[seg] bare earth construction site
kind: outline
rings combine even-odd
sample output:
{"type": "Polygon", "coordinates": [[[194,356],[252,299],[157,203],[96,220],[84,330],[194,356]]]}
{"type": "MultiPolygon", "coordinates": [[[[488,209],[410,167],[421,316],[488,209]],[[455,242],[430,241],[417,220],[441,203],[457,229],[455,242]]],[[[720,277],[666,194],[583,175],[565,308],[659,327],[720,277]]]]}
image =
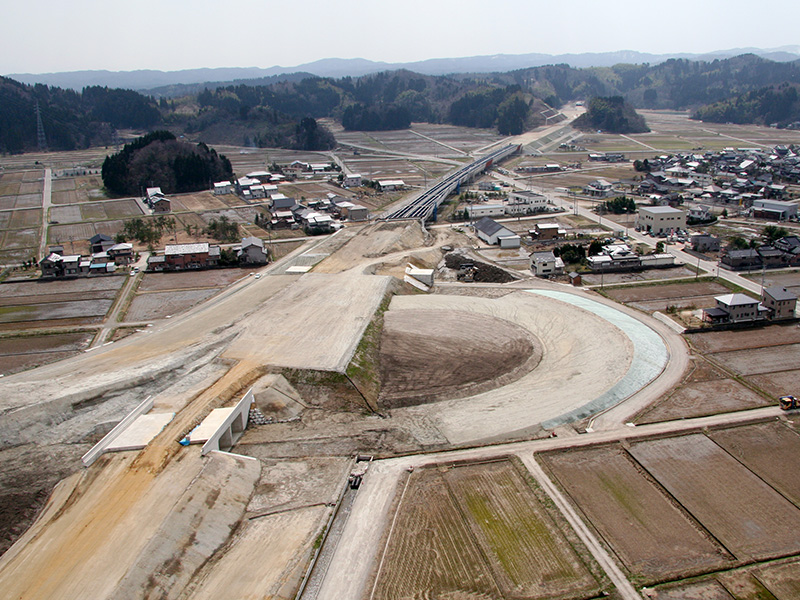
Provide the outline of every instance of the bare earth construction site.
{"type": "MultiPolygon", "coordinates": [[[[463,600],[634,598],[793,598],[799,591],[800,479],[770,456],[796,456],[800,447],[799,426],[783,417],[753,377],[765,371],[745,369],[732,348],[700,348],[716,359],[714,378],[746,387],[756,400],[727,414],[678,418],[665,403],[702,359],[673,328],[639,310],[592,292],[528,277],[503,284],[442,283],[425,295],[401,281],[408,261],[439,270],[452,247],[469,249],[474,241],[458,229],[403,221],[350,226],[327,238],[311,239],[254,276],[202,294],[202,304],[111,344],[0,380],[3,447],[18,450],[16,474],[31,476],[39,464],[26,467],[25,450],[63,452],[73,462],[147,397],[154,403],[146,416],[163,415],[165,424],[139,449],[105,453],[86,469],[48,465],[50,477],[62,478],[32,526],[0,558],[0,588],[8,598],[177,598],[373,599],[436,598],[463,600]],[[255,403],[247,428],[233,426],[211,452],[191,437],[216,408],[235,412],[250,390],[255,403]],[[313,266],[301,276],[289,267],[313,266]],[[669,419],[646,412],[654,406],[669,419]]],[[[150,279],[144,292],[152,294],[182,286],[150,279]]],[[[138,302],[135,315],[159,311],[157,300],[138,302]]]]}

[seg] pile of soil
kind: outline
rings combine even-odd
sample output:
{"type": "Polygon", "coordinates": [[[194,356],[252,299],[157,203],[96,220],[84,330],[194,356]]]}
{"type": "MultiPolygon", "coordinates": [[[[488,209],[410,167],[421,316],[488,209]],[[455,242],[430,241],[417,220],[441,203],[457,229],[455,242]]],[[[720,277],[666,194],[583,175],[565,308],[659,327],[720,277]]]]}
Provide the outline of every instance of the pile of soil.
{"type": "Polygon", "coordinates": [[[445,255],[445,267],[458,271],[464,263],[470,263],[474,265],[476,270],[473,276],[474,282],[485,283],[506,283],[516,280],[513,276],[504,270],[496,266],[476,261],[455,252],[452,252],[445,255]]]}

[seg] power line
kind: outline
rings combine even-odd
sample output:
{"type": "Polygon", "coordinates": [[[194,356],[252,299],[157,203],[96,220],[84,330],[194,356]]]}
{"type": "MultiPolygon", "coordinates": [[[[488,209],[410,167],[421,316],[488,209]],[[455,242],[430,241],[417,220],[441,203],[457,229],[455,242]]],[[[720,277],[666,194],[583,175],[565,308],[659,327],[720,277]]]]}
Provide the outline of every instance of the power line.
{"type": "Polygon", "coordinates": [[[39,151],[46,151],[47,145],[45,134],[41,117],[41,113],[38,100],[36,100],[35,106],[35,110],[37,122],[37,142],[39,151]]]}

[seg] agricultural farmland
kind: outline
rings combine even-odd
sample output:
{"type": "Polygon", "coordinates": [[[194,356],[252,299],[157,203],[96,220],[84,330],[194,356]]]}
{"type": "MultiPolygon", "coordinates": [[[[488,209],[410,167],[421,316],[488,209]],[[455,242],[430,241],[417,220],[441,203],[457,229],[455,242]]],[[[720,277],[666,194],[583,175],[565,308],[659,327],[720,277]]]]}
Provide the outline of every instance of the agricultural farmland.
{"type": "Polygon", "coordinates": [[[645,582],[651,582],[721,569],[732,564],[733,557],[719,544],[701,530],[687,513],[671,501],[623,449],[617,446],[607,446],[587,450],[555,452],[540,455],[541,461],[547,466],[570,497],[617,555],[630,575],[645,582]]]}
{"type": "Polygon", "coordinates": [[[639,463],[718,540],[740,560],[762,560],[793,554],[800,552],[800,538],[796,535],[800,527],[800,510],[789,502],[706,436],[695,434],[636,443],[632,445],[630,452],[639,463]]]}
{"type": "Polygon", "coordinates": [[[382,599],[416,597],[452,597],[527,598],[590,598],[600,593],[600,585],[585,562],[583,551],[576,551],[577,543],[567,537],[564,523],[557,523],[511,461],[506,460],[491,463],[421,469],[411,474],[397,506],[397,520],[387,544],[384,566],[377,575],[374,597],[382,599]]]}
{"type": "Polygon", "coordinates": [[[676,419],[697,417],[771,405],[772,401],[757,393],[707,361],[701,356],[695,356],[690,363],[690,367],[681,384],[672,389],[667,395],[645,409],[634,420],[637,424],[661,422],[676,419]]]}

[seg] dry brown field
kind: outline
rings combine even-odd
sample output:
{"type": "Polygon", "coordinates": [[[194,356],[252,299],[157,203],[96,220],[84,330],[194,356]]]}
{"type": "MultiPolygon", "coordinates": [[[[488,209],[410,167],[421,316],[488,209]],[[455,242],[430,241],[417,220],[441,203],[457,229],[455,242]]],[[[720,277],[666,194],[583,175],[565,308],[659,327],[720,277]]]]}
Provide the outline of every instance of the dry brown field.
{"type": "Polygon", "coordinates": [[[24,181],[20,186],[18,195],[37,195],[41,196],[43,189],[43,181],[41,180],[28,182],[24,181]]]}
{"type": "Polygon", "coordinates": [[[188,194],[182,194],[176,197],[187,210],[192,211],[198,211],[219,210],[229,208],[227,205],[210,191],[188,194]]]}
{"type": "Polygon", "coordinates": [[[59,223],[79,223],[82,219],[80,205],[65,205],[61,206],[54,206],[49,209],[49,217],[52,221],[56,221],[59,223]]]}
{"type": "Polygon", "coordinates": [[[124,277],[98,277],[94,278],[83,278],[60,281],[50,281],[6,282],[0,285],[0,297],[40,296],[44,303],[50,295],[76,292],[83,294],[109,290],[118,290],[125,281],[124,277]]]}
{"type": "Polygon", "coordinates": [[[684,436],[634,443],[629,452],[674,498],[718,540],[740,560],[762,560],[800,553],[800,538],[796,533],[800,527],[800,510],[703,434],[693,434],[684,436]]]}
{"type": "MultiPolygon", "coordinates": [[[[4,211],[0,213],[0,229],[6,229],[10,220],[12,213],[11,211],[4,211]]],[[[2,202],[2,199],[0,199],[0,202],[2,202]]]]}
{"type": "Polygon", "coordinates": [[[9,179],[9,174],[4,174],[0,183],[0,196],[14,196],[18,195],[20,186],[20,182],[9,179]]]}
{"type": "Polygon", "coordinates": [[[709,332],[687,336],[687,339],[694,348],[701,352],[710,354],[747,349],[751,349],[788,344],[800,343],[800,328],[793,324],[786,325],[771,325],[761,328],[742,330],[736,330],[709,332]]]}
{"type": "Polygon", "coordinates": [[[779,600],[794,600],[800,597],[800,563],[794,561],[765,567],[757,570],[756,575],[769,591],[779,600]]]}
{"type": "Polygon", "coordinates": [[[515,466],[509,460],[491,463],[449,467],[422,468],[409,475],[408,487],[402,497],[393,531],[389,540],[384,565],[378,577],[374,597],[383,599],[418,598],[573,598],[592,598],[600,592],[600,585],[515,466]]]}
{"type": "Polygon", "coordinates": [[[667,397],[636,418],[636,423],[652,423],[684,418],[692,418],[767,406],[774,403],[733,379],[715,379],[683,385],[671,392],[667,397]]]}
{"type": "Polygon", "coordinates": [[[7,230],[3,239],[3,248],[8,250],[20,248],[32,248],[34,254],[38,253],[39,229],[29,229],[7,230]]]}
{"type": "Polygon", "coordinates": [[[42,220],[42,209],[27,209],[25,210],[14,210],[9,223],[9,227],[19,229],[34,226],[40,224],[42,220]]]}
{"type": "Polygon", "coordinates": [[[175,273],[145,273],[139,286],[138,291],[143,292],[174,290],[181,290],[193,288],[224,287],[245,276],[249,273],[240,269],[218,269],[202,271],[191,271],[175,273]]]}
{"type": "Polygon", "coordinates": [[[600,274],[585,274],[582,278],[585,285],[601,285],[601,283],[607,286],[619,283],[657,281],[668,279],[679,278],[683,279],[693,277],[695,273],[684,267],[676,267],[667,269],[651,269],[640,272],[626,273],[612,273],[601,276],[600,274]]]}
{"type": "Polygon", "coordinates": [[[730,291],[719,283],[703,281],[705,282],[696,282],[661,284],[656,286],[644,286],[628,287],[606,290],[606,295],[619,302],[625,303],[650,300],[687,298],[725,293],[730,291]]]}
{"type": "Polygon", "coordinates": [[[562,487],[618,557],[632,577],[645,582],[660,581],[692,575],[724,568],[732,563],[732,557],[712,538],[694,523],[691,516],[673,503],[620,446],[607,446],[586,450],[555,452],[539,455],[540,460],[548,467],[562,487]]]}
{"type": "Polygon", "coordinates": [[[185,311],[217,293],[217,287],[208,289],[161,292],[154,292],[137,295],[126,312],[125,322],[138,322],[166,318],[185,311]]]}
{"type": "Polygon", "coordinates": [[[0,323],[4,324],[54,320],[99,317],[103,316],[113,304],[113,299],[94,299],[90,300],[79,300],[40,304],[11,305],[0,308],[0,323]]]}
{"type": "Polygon", "coordinates": [[[797,394],[798,388],[798,381],[800,381],[800,369],[792,369],[784,371],[767,373],[762,375],[751,376],[746,378],[749,382],[758,387],[763,391],[776,399],[781,396],[789,394],[797,394]]]}
{"type": "Polygon", "coordinates": [[[93,337],[94,333],[69,333],[61,334],[21,337],[9,337],[0,339],[0,373],[7,375],[19,371],[63,359],[76,353],[87,347],[93,337]]]}
{"type": "MultiPolygon", "coordinates": [[[[92,223],[79,223],[70,225],[52,225],[48,229],[50,243],[58,242],[67,246],[67,242],[74,239],[74,242],[83,242],[95,235],[95,229],[92,223]]],[[[81,251],[76,248],[76,253],[81,251]]],[[[68,249],[65,246],[65,251],[68,249]]]]}
{"type": "Polygon", "coordinates": [[[710,354],[709,357],[726,367],[742,375],[746,376],[790,370],[797,367],[800,362],[800,343],[790,344],[783,345],[732,351],[710,354]]]}
{"type": "Polygon", "coordinates": [[[35,193],[33,194],[21,194],[16,196],[15,208],[25,208],[42,207],[42,193],[35,193]]]}
{"type": "Polygon", "coordinates": [[[791,467],[791,457],[800,456],[800,435],[782,422],[776,421],[728,429],[711,431],[708,435],[717,444],[796,505],[800,507],[800,470],[791,467]]]}
{"type": "MultiPolygon", "coordinates": [[[[770,272],[764,273],[764,284],[766,287],[777,286],[785,287],[796,294],[800,293],[800,270],[794,270],[790,271],[770,272]]],[[[761,274],[742,275],[761,284],[761,274]]]]}
{"type": "Polygon", "coordinates": [[[732,596],[722,584],[712,579],[703,581],[684,584],[659,587],[657,599],[661,600],[739,600],[732,596]]]}

